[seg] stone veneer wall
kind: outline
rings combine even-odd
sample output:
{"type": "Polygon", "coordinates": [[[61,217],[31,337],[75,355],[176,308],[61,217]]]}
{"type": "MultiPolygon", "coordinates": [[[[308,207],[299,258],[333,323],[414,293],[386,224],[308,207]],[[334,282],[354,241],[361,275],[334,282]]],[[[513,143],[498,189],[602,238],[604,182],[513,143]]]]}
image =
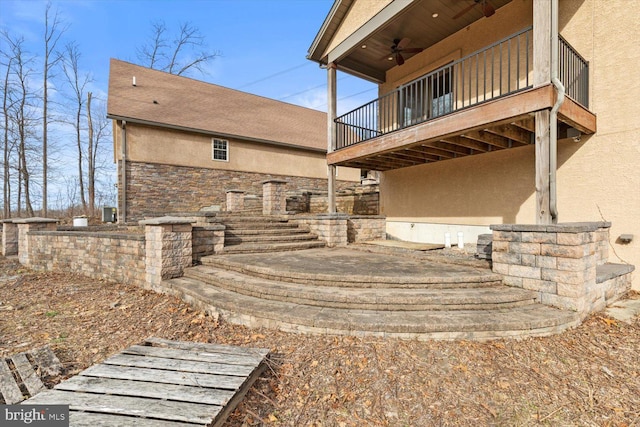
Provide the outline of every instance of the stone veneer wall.
{"type": "Polygon", "coordinates": [[[328,247],[346,246],[348,242],[347,233],[347,222],[348,216],[343,214],[323,214],[319,215],[299,215],[292,219],[291,221],[308,227],[312,233],[316,234],[318,238],[326,243],[328,247]]]}
{"type": "MultiPolygon", "coordinates": [[[[245,192],[249,194],[262,195],[262,182],[273,179],[287,180],[287,191],[300,190],[326,191],[327,179],[308,178],[213,169],[133,162],[127,162],[127,222],[133,222],[158,213],[189,211],[197,211],[206,206],[215,205],[225,206],[226,198],[226,191],[232,189],[245,192]]],[[[337,188],[341,189],[355,184],[353,182],[337,181],[337,188]]]]}
{"type": "Polygon", "coordinates": [[[607,264],[608,259],[609,229],[611,224],[607,222],[593,222],[591,223],[571,223],[551,225],[492,225],[493,235],[492,251],[493,271],[502,275],[504,284],[539,292],[540,302],[562,308],[574,310],[585,316],[589,313],[603,309],[608,303],[621,297],[630,287],[630,273],[634,267],[625,265],[607,264]],[[605,278],[598,278],[599,272],[611,267],[622,271],[622,276],[615,275],[605,278]]]}
{"type": "Polygon", "coordinates": [[[93,278],[144,286],[145,276],[145,237],[141,234],[125,234],[67,231],[30,231],[27,237],[29,240],[28,265],[35,270],[62,270],[80,274],[93,278]]]}
{"type": "Polygon", "coordinates": [[[225,227],[222,225],[212,225],[208,226],[194,226],[192,230],[192,253],[193,261],[198,262],[202,257],[222,252],[224,248],[224,237],[225,227]]]}
{"type": "MultiPolygon", "coordinates": [[[[358,185],[354,187],[340,189],[336,195],[336,208],[339,213],[343,213],[351,215],[379,215],[379,186],[375,184],[373,185],[358,185]]],[[[327,213],[328,203],[326,192],[321,193],[313,193],[309,194],[309,213],[327,213]]]]}
{"type": "Polygon", "coordinates": [[[386,240],[386,217],[382,216],[352,216],[347,219],[347,235],[348,243],[356,243],[374,240],[386,240]]]}

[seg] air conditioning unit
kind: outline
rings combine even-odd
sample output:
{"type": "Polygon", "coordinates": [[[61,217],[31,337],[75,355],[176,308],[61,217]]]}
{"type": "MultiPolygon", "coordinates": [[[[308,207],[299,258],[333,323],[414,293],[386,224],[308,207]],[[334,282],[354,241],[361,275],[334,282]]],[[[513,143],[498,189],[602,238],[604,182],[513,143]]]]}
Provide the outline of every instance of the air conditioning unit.
{"type": "Polygon", "coordinates": [[[104,222],[115,223],[117,220],[117,208],[113,207],[103,207],[102,212],[102,221],[104,222]]]}

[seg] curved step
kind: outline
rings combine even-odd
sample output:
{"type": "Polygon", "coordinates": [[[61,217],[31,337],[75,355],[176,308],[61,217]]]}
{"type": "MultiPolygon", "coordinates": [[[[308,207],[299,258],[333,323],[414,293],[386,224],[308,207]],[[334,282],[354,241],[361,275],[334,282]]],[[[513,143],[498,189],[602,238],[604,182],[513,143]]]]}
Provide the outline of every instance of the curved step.
{"type": "Polygon", "coordinates": [[[241,294],[270,300],[325,307],[393,311],[442,310],[481,310],[517,307],[535,302],[536,292],[505,286],[483,287],[475,289],[392,288],[386,289],[335,287],[297,284],[254,277],[236,272],[208,266],[198,266],[184,270],[185,277],[196,279],[204,283],[241,294]]]}
{"type": "MultiPolygon", "coordinates": [[[[367,288],[421,288],[428,287],[432,289],[489,287],[502,284],[502,277],[489,271],[463,266],[446,265],[446,269],[429,268],[436,264],[422,263],[422,269],[418,270],[414,262],[407,267],[407,271],[401,272],[397,270],[382,271],[385,267],[375,268],[376,263],[375,258],[378,254],[365,254],[367,259],[374,259],[372,265],[365,274],[355,266],[351,269],[349,265],[350,259],[343,262],[331,256],[331,251],[324,250],[321,264],[295,264],[296,260],[281,255],[278,263],[278,255],[274,255],[265,260],[254,256],[233,255],[231,256],[217,255],[201,258],[201,264],[246,274],[270,280],[324,286],[367,288]],[[335,271],[327,274],[326,271],[335,271]]],[[[403,258],[395,257],[393,262],[396,266],[403,258]]],[[[386,258],[379,260],[378,264],[387,262],[386,258]]],[[[350,254],[352,258],[358,254],[350,254]]]]}
{"type": "MultiPolygon", "coordinates": [[[[325,242],[316,240],[314,241],[291,242],[283,243],[243,243],[238,245],[228,246],[224,246],[224,253],[227,254],[261,253],[268,252],[280,252],[304,250],[305,249],[321,248],[326,246],[325,242]]],[[[201,261],[204,263],[204,257],[201,261]]]]}
{"type": "Polygon", "coordinates": [[[257,243],[261,242],[274,243],[281,243],[318,240],[317,235],[309,233],[297,233],[293,234],[274,234],[262,235],[258,234],[234,236],[225,234],[225,246],[230,246],[245,243],[257,243]]]}
{"type": "Polygon", "coordinates": [[[340,334],[364,336],[385,336],[409,339],[492,339],[497,338],[548,335],[560,332],[578,324],[579,319],[576,313],[557,309],[538,304],[533,304],[507,309],[476,311],[463,310],[453,311],[413,311],[409,312],[370,310],[360,310],[319,307],[263,299],[240,294],[208,285],[198,280],[182,277],[161,282],[165,291],[178,296],[197,307],[211,313],[220,313],[227,321],[253,327],[267,327],[286,331],[322,334],[340,334]]]}

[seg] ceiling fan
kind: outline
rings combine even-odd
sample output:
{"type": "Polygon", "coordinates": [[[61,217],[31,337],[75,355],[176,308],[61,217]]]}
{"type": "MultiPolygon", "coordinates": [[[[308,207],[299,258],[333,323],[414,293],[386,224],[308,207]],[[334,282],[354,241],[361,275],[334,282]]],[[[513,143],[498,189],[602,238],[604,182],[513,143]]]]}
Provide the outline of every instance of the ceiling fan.
{"type": "Polygon", "coordinates": [[[485,17],[491,17],[495,12],[495,8],[486,0],[473,0],[473,3],[468,6],[460,12],[453,17],[453,19],[459,18],[467,13],[472,10],[475,6],[480,5],[483,13],[485,17]]]}
{"type": "Polygon", "coordinates": [[[397,64],[400,65],[404,64],[405,60],[402,54],[417,53],[422,52],[424,48],[406,48],[412,40],[408,38],[404,38],[400,39],[397,38],[393,40],[393,45],[389,48],[391,48],[391,52],[380,59],[385,59],[392,60],[394,57],[397,64]]]}

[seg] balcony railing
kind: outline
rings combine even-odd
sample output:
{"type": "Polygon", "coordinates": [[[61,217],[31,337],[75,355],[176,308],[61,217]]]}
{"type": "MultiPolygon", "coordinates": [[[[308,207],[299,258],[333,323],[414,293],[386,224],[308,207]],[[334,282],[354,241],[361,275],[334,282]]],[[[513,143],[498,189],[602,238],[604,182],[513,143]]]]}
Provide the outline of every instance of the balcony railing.
{"type": "Polygon", "coordinates": [[[579,103],[587,109],[589,105],[589,76],[588,63],[565,39],[559,36],[559,78],[565,87],[565,93],[575,101],[579,103]]]}
{"type": "MultiPolygon", "coordinates": [[[[528,27],[487,47],[437,69],[335,119],[337,136],[337,149],[342,148],[424,122],[463,109],[521,91],[532,87],[533,59],[532,27],[528,27]]],[[[560,78],[567,87],[567,95],[586,106],[588,91],[588,63],[562,38],[560,44],[560,78]]]]}

